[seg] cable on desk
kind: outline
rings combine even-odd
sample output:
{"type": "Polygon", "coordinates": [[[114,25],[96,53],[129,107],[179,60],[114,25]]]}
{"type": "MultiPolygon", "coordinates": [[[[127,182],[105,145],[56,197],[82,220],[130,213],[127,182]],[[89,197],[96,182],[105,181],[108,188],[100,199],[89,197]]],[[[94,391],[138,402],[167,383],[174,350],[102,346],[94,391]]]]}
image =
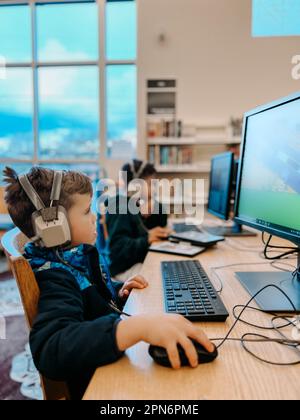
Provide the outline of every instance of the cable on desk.
{"type": "MultiPolygon", "coordinates": [[[[275,268],[280,271],[289,272],[295,274],[291,270],[287,270],[275,265],[279,263],[276,261],[266,262],[252,263],[246,262],[248,263],[238,263],[230,264],[222,266],[211,267],[212,272],[217,278],[221,285],[221,290],[217,292],[220,293],[223,291],[223,282],[221,278],[217,272],[217,270],[241,266],[262,265],[269,265],[275,268]]],[[[271,327],[263,327],[249,322],[244,320],[239,317],[239,321],[249,326],[257,328],[264,330],[275,330],[271,327]]],[[[262,313],[271,315],[275,317],[277,314],[270,312],[268,313],[258,308],[248,306],[248,309],[254,310],[262,313]]],[[[238,316],[236,314],[236,309],[245,307],[243,305],[236,305],[233,309],[233,315],[236,320],[238,316]]],[[[289,264],[284,263],[280,261],[280,264],[285,265],[295,270],[295,267],[289,264]]],[[[284,328],[288,326],[285,324],[279,328],[284,328]]],[[[291,259],[289,256],[285,259],[291,259]]],[[[300,271],[300,266],[299,269],[300,271]]]]}
{"type": "Polygon", "coordinates": [[[221,294],[224,288],[224,285],[222,280],[220,276],[218,275],[217,270],[235,267],[241,266],[262,265],[271,265],[271,263],[270,262],[266,262],[260,263],[262,262],[256,263],[252,263],[246,262],[244,263],[237,263],[220,266],[212,267],[210,268],[213,274],[218,280],[220,284],[221,285],[219,290],[216,291],[218,292],[216,293],[221,294]]]}
{"type": "Polygon", "coordinates": [[[258,360],[264,363],[266,363],[275,366],[292,366],[299,365],[300,363],[300,350],[297,348],[300,346],[300,342],[299,341],[289,340],[275,340],[271,338],[263,336],[263,335],[251,333],[247,333],[242,336],[241,341],[243,347],[245,351],[258,360]],[[246,344],[250,340],[246,337],[251,337],[249,336],[256,337],[262,340],[261,342],[270,343],[274,342],[287,347],[294,348],[299,354],[299,359],[295,361],[291,362],[284,363],[278,362],[273,362],[269,360],[263,358],[259,356],[249,349],[246,344]]]}
{"type": "Polygon", "coordinates": [[[288,326],[292,326],[297,329],[299,335],[300,337],[300,316],[296,316],[296,318],[293,316],[286,316],[278,315],[273,318],[271,322],[274,329],[275,330],[285,339],[289,339],[288,338],[281,330],[276,324],[275,326],[275,321],[278,319],[282,320],[288,323],[287,327],[288,326]]]}
{"type": "MultiPolygon", "coordinates": [[[[228,341],[239,341],[247,352],[257,359],[265,363],[274,365],[279,366],[292,366],[300,364],[300,349],[297,348],[300,346],[300,341],[296,340],[290,340],[286,338],[280,339],[276,339],[269,337],[263,336],[258,334],[250,333],[245,334],[239,339],[231,339],[230,336],[236,326],[239,321],[240,323],[243,313],[249,308],[251,308],[250,305],[255,298],[268,288],[275,288],[284,295],[291,305],[292,309],[297,312],[296,308],[294,304],[287,294],[281,289],[277,286],[271,284],[266,286],[260,290],[250,299],[246,305],[238,305],[243,308],[241,312],[225,337],[221,339],[219,338],[209,339],[212,341],[222,341],[216,348],[219,349],[228,341]],[[267,360],[262,358],[258,356],[249,349],[246,344],[248,342],[257,342],[270,343],[274,342],[284,346],[290,347],[296,350],[299,354],[299,360],[294,362],[286,363],[278,363],[267,360]],[[257,337],[253,341],[248,338],[250,336],[257,337]]],[[[278,330],[273,328],[272,328],[272,330],[278,330]]]]}
{"type": "MultiPolygon", "coordinates": [[[[286,272],[290,273],[292,268],[292,270],[295,270],[296,268],[295,266],[284,262],[275,260],[275,261],[270,262],[270,264],[272,267],[277,269],[277,270],[286,272]],[[289,270],[285,269],[282,268],[278,266],[278,264],[283,265],[284,265],[290,268],[289,270]]],[[[283,259],[286,260],[292,260],[297,259],[297,256],[291,257],[290,256],[283,259]]]]}
{"type": "Polygon", "coordinates": [[[264,237],[264,233],[263,231],[262,240],[265,246],[263,253],[265,259],[270,260],[277,260],[289,255],[296,254],[294,253],[299,253],[299,248],[293,247],[278,246],[270,245],[270,243],[273,237],[273,235],[269,235],[267,242],[265,242],[264,237]],[[285,252],[274,257],[270,257],[268,254],[268,250],[269,248],[278,249],[287,249],[290,251],[285,252]]]}
{"type": "Polygon", "coordinates": [[[261,253],[257,246],[255,247],[248,247],[250,246],[245,247],[241,242],[234,241],[230,238],[227,238],[227,244],[232,248],[240,252],[249,252],[254,253],[259,252],[262,257],[268,260],[277,260],[300,251],[298,248],[290,246],[291,247],[283,246],[271,245],[271,241],[274,235],[270,235],[266,243],[265,236],[266,232],[262,232],[262,241],[265,247],[261,253]],[[280,254],[275,257],[269,257],[268,253],[275,252],[277,250],[288,250],[287,252],[280,254]],[[241,246],[235,246],[236,244],[241,246]],[[271,248],[271,250],[268,249],[271,248]]]}
{"type": "Polygon", "coordinates": [[[240,252],[250,252],[257,253],[261,251],[261,248],[257,247],[259,246],[251,247],[246,247],[240,242],[231,238],[226,238],[226,243],[232,248],[239,251],[240,252]]]}
{"type": "MultiPolygon", "coordinates": [[[[278,251],[274,249],[270,250],[263,249],[263,250],[256,248],[242,248],[235,246],[234,247],[234,243],[227,240],[227,244],[233,249],[240,252],[251,253],[258,253],[259,255],[262,259],[266,259],[271,261],[283,259],[286,256],[292,255],[297,252],[296,247],[294,251],[290,248],[286,248],[290,250],[291,251],[275,256],[277,257],[269,257],[269,255],[267,254],[278,252],[278,251]]],[[[285,249],[285,247],[282,248],[285,249]]]]}
{"type": "MultiPolygon", "coordinates": [[[[239,319],[240,322],[246,325],[263,330],[270,331],[276,330],[273,326],[267,327],[266,327],[246,321],[246,320],[238,317],[240,316],[236,314],[237,309],[243,309],[245,305],[235,305],[233,309],[233,315],[236,320],[239,319]]],[[[250,306],[246,308],[260,313],[271,315],[274,317],[277,317],[277,314],[272,312],[268,312],[264,311],[261,309],[250,306]]],[[[277,327],[279,331],[279,329],[288,327],[291,323],[286,323],[283,325],[281,325],[277,327]]]]}
{"type": "Polygon", "coordinates": [[[270,243],[273,237],[273,235],[269,235],[269,238],[267,242],[266,242],[265,238],[266,232],[262,232],[262,241],[264,245],[268,245],[269,248],[278,249],[284,249],[293,250],[297,250],[298,248],[290,246],[286,246],[272,245],[270,243]]]}

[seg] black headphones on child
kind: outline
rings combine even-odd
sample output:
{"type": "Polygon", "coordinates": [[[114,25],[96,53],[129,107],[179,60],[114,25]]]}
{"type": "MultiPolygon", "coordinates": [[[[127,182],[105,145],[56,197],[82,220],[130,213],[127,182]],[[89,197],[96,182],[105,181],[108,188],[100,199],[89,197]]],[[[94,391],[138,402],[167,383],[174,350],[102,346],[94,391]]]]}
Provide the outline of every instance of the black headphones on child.
{"type": "MultiPolygon", "coordinates": [[[[147,165],[147,162],[142,162],[139,169],[137,171],[135,168],[135,161],[133,160],[129,165],[129,169],[132,174],[132,180],[128,183],[128,187],[132,182],[139,180],[145,169],[147,165]]],[[[130,198],[136,194],[138,193],[134,187],[133,190],[128,191],[128,195],[130,198]]],[[[139,197],[137,197],[136,202],[137,207],[139,207],[145,202],[139,197]]]]}
{"type": "Polygon", "coordinates": [[[147,162],[142,162],[140,167],[136,172],[135,166],[135,162],[134,160],[129,164],[129,168],[132,174],[133,174],[133,179],[131,180],[139,179],[144,171],[147,165],[147,162]]]}

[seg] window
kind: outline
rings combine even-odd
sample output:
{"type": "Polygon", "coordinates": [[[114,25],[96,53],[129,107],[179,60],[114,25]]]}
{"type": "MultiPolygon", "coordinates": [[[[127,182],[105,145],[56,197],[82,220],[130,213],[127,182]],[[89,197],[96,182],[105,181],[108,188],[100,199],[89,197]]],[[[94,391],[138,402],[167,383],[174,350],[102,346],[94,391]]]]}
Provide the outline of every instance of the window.
{"type": "Polygon", "coordinates": [[[97,3],[87,3],[77,4],[70,4],[49,4],[37,6],[37,32],[38,60],[42,62],[53,62],[98,60],[98,35],[97,12],[97,3]]]}
{"type": "Polygon", "coordinates": [[[99,155],[99,135],[98,72],[97,66],[72,66],[70,67],[43,67],[39,68],[39,83],[38,87],[39,95],[39,156],[43,159],[80,159],[93,159],[99,155]]]}
{"type": "Polygon", "coordinates": [[[300,4],[299,0],[253,0],[253,13],[252,32],[254,37],[286,36],[300,36],[300,4]]]}
{"type": "Polygon", "coordinates": [[[135,154],[137,139],[137,123],[136,119],[137,111],[137,97],[136,86],[137,82],[136,65],[136,5],[134,1],[126,0],[120,1],[112,0],[108,0],[106,12],[106,79],[107,99],[106,103],[107,117],[106,119],[107,157],[117,159],[132,159],[135,154]]]}
{"type": "Polygon", "coordinates": [[[31,26],[30,9],[27,5],[15,7],[11,6],[1,6],[0,15],[0,41],[1,39],[0,55],[6,58],[6,62],[31,62],[31,52],[32,50],[31,45],[30,28],[31,26]]]}
{"type": "Polygon", "coordinates": [[[33,119],[33,97],[32,74],[31,69],[25,67],[23,68],[8,68],[6,72],[6,80],[0,80],[0,141],[1,159],[5,158],[26,159],[30,160],[33,156],[34,150],[33,119]]]}
{"type": "Polygon", "coordinates": [[[106,158],[127,159],[135,156],[137,134],[136,124],[136,4],[134,0],[60,1],[33,1],[21,5],[15,0],[8,5],[0,5],[0,57],[4,57],[7,65],[5,81],[0,78],[0,167],[10,164],[20,169],[38,164],[52,167],[81,168],[93,175],[96,167],[105,166],[106,158]],[[99,57],[99,51],[105,51],[105,57],[99,57]],[[105,22],[105,28],[99,27],[99,22],[105,22]],[[99,130],[103,124],[107,130],[99,130]],[[101,84],[101,79],[106,82],[101,84]]]}
{"type": "Polygon", "coordinates": [[[136,146],[136,139],[137,135],[136,124],[136,69],[135,65],[109,65],[107,68],[107,122],[108,154],[110,157],[118,159],[132,159],[136,146]]]}
{"type": "Polygon", "coordinates": [[[107,15],[106,19],[107,25],[107,43],[106,41],[107,57],[108,60],[136,60],[136,6],[134,1],[108,1],[107,8],[107,15]]]}

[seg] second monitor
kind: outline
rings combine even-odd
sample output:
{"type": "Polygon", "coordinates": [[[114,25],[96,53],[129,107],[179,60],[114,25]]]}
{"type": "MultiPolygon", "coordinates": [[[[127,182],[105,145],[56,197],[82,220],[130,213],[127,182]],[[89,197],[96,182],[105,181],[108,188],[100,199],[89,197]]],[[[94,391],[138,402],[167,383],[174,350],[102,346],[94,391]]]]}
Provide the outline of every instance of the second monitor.
{"type": "MultiPolygon", "coordinates": [[[[235,161],[233,152],[227,152],[214,156],[211,163],[210,184],[208,206],[208,212],[223,220],[229,220],[230,218],[233,207],[235,195],[235,190],[238,168],[238,161],[235,161]]],[[[205,230],[212,234],[228,237],[244,236],[256,236],[256,234],[250,231],[245,229],[239,224],[235,222],[232,226],[216,226],[218,227],[205,226],[205,230]]]]}

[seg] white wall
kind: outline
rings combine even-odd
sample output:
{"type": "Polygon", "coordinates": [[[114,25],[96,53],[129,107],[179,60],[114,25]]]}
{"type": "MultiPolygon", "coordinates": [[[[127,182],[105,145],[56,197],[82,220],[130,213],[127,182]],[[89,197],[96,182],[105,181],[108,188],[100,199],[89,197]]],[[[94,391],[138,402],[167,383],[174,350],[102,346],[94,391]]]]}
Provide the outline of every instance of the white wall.
{"type": "Polygon", "coordinates": [[[300,89],[300,81],[293,80],[291,75],[292,67],[291,60],[293,55],[300,54],[299,37],[275,38],[251,38],[251,0],[138,0],[139,46],[139,124],[140,140],[139,155],[143,156],[145,149],[144,133],[145,129],[145,80],[149,78],[175,76],[178,80],[178,116],[187,122],[203,123],[228,120],[232,116],[239,116],[256,106],[291,93],[300,89]],[[162,31],[166,36],[166,43],[162,46],[158,41],[158,36],[162,31]]]}

